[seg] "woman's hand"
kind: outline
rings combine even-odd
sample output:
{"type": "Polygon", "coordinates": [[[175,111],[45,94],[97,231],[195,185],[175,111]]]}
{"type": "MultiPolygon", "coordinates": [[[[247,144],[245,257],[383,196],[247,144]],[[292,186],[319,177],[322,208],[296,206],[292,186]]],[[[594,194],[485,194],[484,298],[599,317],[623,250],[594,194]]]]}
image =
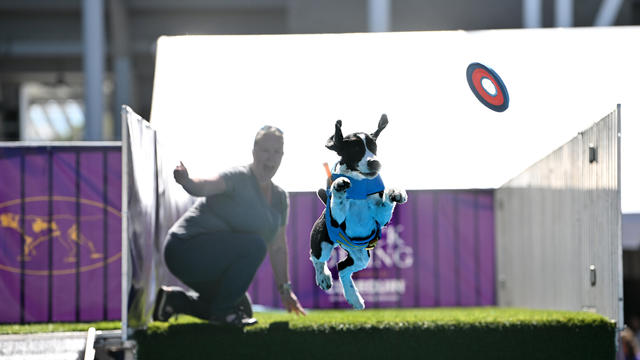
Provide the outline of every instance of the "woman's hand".
{"type": "Polygon", "coordinates": [[[289,290],[281,293],[281,298],[284,308],[289,312],[298,315],[306,316],[306,312],[302,307],[293,291],[289,290]]]}
{"type": "Polygon", "coordinates": [[[176,166],[173,172],[173,175],[176,182],[181,185],[184,185],[190,180],[188,172],[186,168],[182,162],[180,162],[180,164],[176,166]]]}
{"type": "Polygon", "coordinates": [[[193,196],[202,197],[218,194],[226,191],[226,185],[223,179],[218,175],[208,178],[190,178],[188,171],[182,162],[180,162],[173,171],[173,175],[176,182],[182,186],[186,192],[193,196]]]}

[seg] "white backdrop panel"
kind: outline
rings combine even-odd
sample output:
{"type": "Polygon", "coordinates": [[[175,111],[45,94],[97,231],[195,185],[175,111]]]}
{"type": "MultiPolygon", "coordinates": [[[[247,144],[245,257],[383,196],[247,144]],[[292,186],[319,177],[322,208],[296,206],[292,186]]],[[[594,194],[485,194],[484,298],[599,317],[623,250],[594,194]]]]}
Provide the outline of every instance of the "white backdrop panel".
{"type": "Polygon", "coordinates": [[[637,41],[640,37],[640,27],[616,27],[612,28],[593,28],[348,34],[161,37],[158,42],[151,120],[164,150],[163,161],[176,162],[182,160],[194,176],[207,176],[231,166],[250,162],[253,138],[257,130],[266,123],[280,127],[285,134],[285,157],[274,181],[290,191],[312,191],[324,185],[323,162],[334,163],[338,157],[323,147],[337,119],[343,119],[343,132],[374,131],[381,113],[388,113],[390,123],[379,139],[379,156],[383,166],[382,175],[387,185],[412,189],[497,188],[610,112],[618,103],[622,104],[622,212],[640,212],[640,176],[636,167],[639,152],[640,76],[637,41]],[[503,113],[495,113],[476,101],[466,82],[466,66],[477,61],[491,67],[503,78],[510,95],[510,107],[503,113]]]}

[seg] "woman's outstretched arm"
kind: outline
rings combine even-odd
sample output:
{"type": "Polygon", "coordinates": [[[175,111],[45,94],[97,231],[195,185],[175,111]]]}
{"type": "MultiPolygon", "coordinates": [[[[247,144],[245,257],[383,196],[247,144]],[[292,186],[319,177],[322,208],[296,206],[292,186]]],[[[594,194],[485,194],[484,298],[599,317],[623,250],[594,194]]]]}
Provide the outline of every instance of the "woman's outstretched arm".
{"type": "Polygon", "coordinates": [[[202,197],[213,195],[224,192],[226,189],[226,185],[223,179],[217,175],[211,178],[205,179],[194,179],[189,176],[188,171],[182,162],[179,163],[173,171],[174,178],[177,183],[183,186],[183,187],[190,195],[202,197]]]}

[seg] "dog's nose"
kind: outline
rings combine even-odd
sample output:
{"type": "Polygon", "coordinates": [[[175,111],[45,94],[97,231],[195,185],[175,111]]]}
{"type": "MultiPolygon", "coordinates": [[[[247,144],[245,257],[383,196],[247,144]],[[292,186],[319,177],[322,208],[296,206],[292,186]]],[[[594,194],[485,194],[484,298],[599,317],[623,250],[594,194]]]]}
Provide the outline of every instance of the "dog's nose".
{"type": "Polygon", "coordinates": [[[376,172],[380,170],[381,165],[379,161],[377,160],[368,160],[367,163],[367,168],[368,166],[369,170],[374,171],[376,172]]]}

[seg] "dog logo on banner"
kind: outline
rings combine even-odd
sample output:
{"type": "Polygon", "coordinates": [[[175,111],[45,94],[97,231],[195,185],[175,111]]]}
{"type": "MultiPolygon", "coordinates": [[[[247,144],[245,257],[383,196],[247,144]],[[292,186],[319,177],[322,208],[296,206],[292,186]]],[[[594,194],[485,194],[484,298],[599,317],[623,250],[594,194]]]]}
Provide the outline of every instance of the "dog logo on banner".
{"type": "MultiPolygon", "coordinates": [[[[0,239],[5,243],[0,246],[5,249],[3,256],[0,256],[0,269],[20,274],[22,260],[26,264],[25,273],[33,275],[49,275],[49,246],[54,247],[53,274],[68,274],[76,271],[78,257],[83,257],[80,272],[102,267],[105,255],[102,248],[102,239],[95,241],[85,234],[92,229],[102,229],[106,209],[108,224],[117,224],[119,232],[121,214],[116,210],[101,203],[85,199],[56,196],[52,197],[55,212],[52,216],[42,215],[48,211],[50,201],[48,196],[24,198],[26,213],[21,219],[21,203],[20,199],[0,203],[0,239]],[[78,201],[82,207],[82,216],[76,217],[75,212],[78,201]]],[[[120,245],[107,254],[107,264],[120,258],[120,245]]],[[[106,234],[113,233],[113,229],[107,229],[106,234]]]]}

